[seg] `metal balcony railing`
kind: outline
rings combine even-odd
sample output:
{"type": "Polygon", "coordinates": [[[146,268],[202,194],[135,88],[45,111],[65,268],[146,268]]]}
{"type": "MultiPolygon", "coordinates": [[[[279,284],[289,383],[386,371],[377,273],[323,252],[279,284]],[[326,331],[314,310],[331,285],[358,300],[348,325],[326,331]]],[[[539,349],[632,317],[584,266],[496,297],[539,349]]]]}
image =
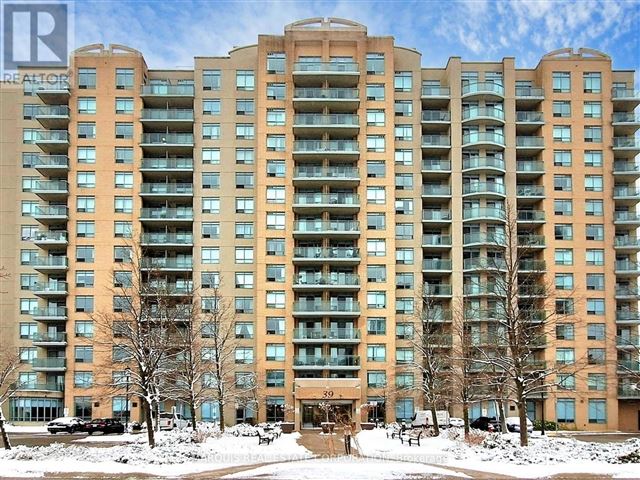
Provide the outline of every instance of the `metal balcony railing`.
{"type": "Polygon", "coordinates": [[[357,274],[341,273],[331,273],[328,275],[324,275],[312,273],[304,274],[306,273],[299,273],[294,279],[294,285],[301,286],[307,285],[314,286],[320,285],[335,286],[360,286],[360,279],[357,274]]]}
{"type": "Polygon", "coordinates": [[[294,367],[319,367],[317,366],[330,368],[339,367],[360,367],[360,357],[355,355],[344,355],[342,356],[337,356],[333,357],[329,356],[294,356],[294,367]]]}
{"type": "Polygon", "coordinates": [[[300,166],[295,169],[293,176],[295,178],[324,178],[347,179],[360,179],[359,169],[351,167],[328,167],[306,166],[300,166]]]}
{"type": "Polygon", "coordinates": [[[330,193],[326,194],[320,193],[303,193],[303,194],[294,194],[294,204],[303,205],[322,205],[351,206],[360,204],[360,198],[358,194],[342,193],[330,193]]]}
{"type": "Polygon", "coordinates": [[[466,170],[470,169],[489,168],[494,168],[502,170],[505,170],[505,163],[502,158],[492,157],[470,157],[463,159],[463,169],[466,170]]]}
{"type": "Polygon", "coordinates": [[[326,115],[322,114],[311,113],[307,114],[295,114],[293,124],[295,126],[359,126],[359,116],[352,114],[328,114],[326,115]]]}
{"type": "Polygon", "coordinates": [[[164,96],[194,96],[195,90],[194,85],[190,84],[181,84],[177,85],[163,84],[153,84],[149,85],[143,85],[141,89],[141,95],[164,96]]]}
{"type": "Polygon", "coordinates": [[[301,340],[326,340],[330,342],[333,340],[357,340],[361,338],[361,333],[359,329],[349,328],[315,328],[311,329],[307,328],[295,328],[293,338],[301,340]]]}
{"type": "Polygon", "coordinates": [[[158,145],[170,144],[177,145],[192,145],[194,142],[194,135],[191,133],[177,133],[173,132],[169,133],[160,133],[154,132],[152,133],[143,133],[141,139],[141,144],[158,145]]]}
{"type": "Polygon", "coordinates": [[[294,250],[294,258],[316,258],[339,259],[355,259],[360,258],[360,252],[358,248],[352,247],[331,247],[327,248],[315,247],[296,247],[294,250]]]}
{"type": "Polygon", "coordinates": [[[194,113],[193,109],[142,109],[141,120],[177,120],[194,121],[194,113]]]}
{"type": "Polygon", "coordinates": [[[463,183],[463,194],[467,195],[470,194],[493,194],[506,195],[506,189],[504,184],[493,182],[473,182],[469,183],[463,183]]]}
{"type": "Polygon", "coordinates": [[[544,91],[542,88],[534,87],[516,87],[515,94],[516,98],[544,98],[544,91]]]}
{"type": "Polygon", "coordinates": [[[310,153],[317,152],[340,153],[342,152],[347,153],[354,153],[359,152],[358,142],[354,140],[296,140],[294,143],[294,152],[310,153]]]}
{"type": "Polygon", "coordinates": [[[165,219],[169,220],[173,219],[182,220],[193,220],[193,209],[189,207],[183,208],[141,208],[140,218],[144,219],[159,219],[157,220],[165,219]]]}
{"type": "Polygon", "coordinates": [[[422,118],[421,116],[423,122],[450,122],[451,118],[450,112],[445,110],[423,110],[422,113],[422,118]]]}
{"type": "Polygon", "coordinates": [[[141,169],[156,170],[193,170],[193,158],[143,158],[142,160],[141,169]]]}
{"type": "Polygon", "coordinates": [[[490,82],[475,82],[466,84],[462,86],[462,95],[488,93],[504,96],[504,87],[498,83],[490,82]]]}
{"type": "Polygon", "coordinates": [[[193,195],[193,184],[189,183],[142,183],[140,192],[143,194],[176,194],[193,195]]]}
{"type": "Polygon", "coordinates": [[[422,270],[445,271],[450,271],[452,268],[452,263],[450,259],[424,259],[422,265],[422,270]]]}
{"type": "Polygon", "coordinates": [[[295,88],[293,94],[293,99],[318,99],[341,100],[355,100],[359,99],[359,90],[354,88],[295,88]]]}
{"type": "Polygon", "coordinates": [[[303,232],[320,232],[324,231],[333,232],[357,232],[361,229],[358,221],[340,221],[338,220],[332,221],[310,220],[294,221],[294,231],[303,232]]]}
{"type": "Polygon", "coordinates": [[[450,88],[442,86],[422,86],[421,93],[422,97],[450,97],[450,88]]]}
{"type": "Polygon", "coordinates": [[[352,62],[295,62],[293,68],[293,73],[306,72],[319,72],[342,73],[359,73],[359,67],[358,63],[352,62]]]}
{"type": "Polygon", "coordinates": [[[193,234],[188,232],[178,233],[151,232],[141,234],[141,243],[144,244],[154,245],[168,244],[189,245],[193,243],[193,234]]]}
{"type": "Polygon", "coordinates": [[[422,246],[450,246],[452,242],[451,241],[451,235],[431,234],[423,234],[422,239],[422,246]]]}
{"type": "Polygon", "coordinates": [[[543,112],[535,111],[516,111],[516,122],[521,123],[543,123],[544,119],[543,112]]]}
{"type": "Polygon", "coordinates": [[[356,313],[360,311],[360,304],[356,301],[347,302],[343,301],[332,301],[310,300],[299,300],[294,302],[293,307],[294,312],[308,313],[319,312],[333,312],[352,313],[356,313]]]}

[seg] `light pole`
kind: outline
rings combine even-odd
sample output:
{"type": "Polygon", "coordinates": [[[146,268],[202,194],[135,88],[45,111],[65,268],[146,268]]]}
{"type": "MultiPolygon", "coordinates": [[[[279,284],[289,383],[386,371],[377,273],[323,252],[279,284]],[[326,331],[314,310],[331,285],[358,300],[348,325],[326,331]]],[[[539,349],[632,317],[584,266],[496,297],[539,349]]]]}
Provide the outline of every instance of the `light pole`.
{"type": "Polygon", "coordinates": [[[125,368],[126,389],[125,406],[126,410],[125,417],[125,432],[128,432],[128,426],[130,413],[129,408],[129,395],[130,377],[131,371],[129,367],[125,368]]]}

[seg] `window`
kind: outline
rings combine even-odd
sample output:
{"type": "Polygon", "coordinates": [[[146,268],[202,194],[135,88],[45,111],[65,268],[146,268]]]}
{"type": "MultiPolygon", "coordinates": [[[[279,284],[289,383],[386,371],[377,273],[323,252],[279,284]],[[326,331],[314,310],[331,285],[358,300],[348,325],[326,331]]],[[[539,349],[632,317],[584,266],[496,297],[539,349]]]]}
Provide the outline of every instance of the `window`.
{"type": "Polygon", "coordinates": [[[115,147],[115,164],[133,164],[133,148],[129,147],[115,147]]]}
{"type": "Polygon", "coordinates": [[[587,290],[604,291],[604,274],[588,273],[586,275],[586,286],[587,290]]]}
{"type": "Polygon", "coordinates": [[[220,260],[220,252],[219,247],[201,247],[201,264],[218,264],[220,260]]]}
{"type": "Polygon", "coordinates": [[[254,227],[253,223],[249,222],[235,222],[235,238],[253,238],[254,234],[254,227]]]}
{"type": "Polygon", "coordinates": [[[131,123],[120,122],[116,122],[115,127],[115,139],[129,139],[133,138],[133,124],[131,123]]]}
{"type": "MultiPolygon", "coordinates": [[[[38,154],[33,153],[29,153],[23,152],[22,155],[22,167],[25,168],[32,168],[36,165],[40,163],[40,158],[38,154]]],[[[63,165],[67,165],[66,161],[63,165]]]]}
{"type": "Polygon", "coordinates": [[[34,359],[38,358],[37,357],[37,348],[33,347],[21,347],[19,351],[20,361],[22,363],[32,363],[34,359]]]}
{"type": "Polygon", "coordinates": [[[95,172],[91,171],[79,171],[77,174],[77,186],[80,188],[95,188],[95,172]]]}
{"type": "Polygon", "coordinates": [[[381,205],[385,204],[386,198],[385,187],[381,186],[368,186],[366,191],[367,199],[367,204],[376,204],[381,205]]]}
{"type": "Polygon", "coordinates": [[[266,291],[266,304],[267,308],[285,308],[285,291],[266,291]]]}
{"type": "Polygon", "coordinates": [[[216,140],[220,138],[220,124],[207,123],[202,125],[202,138],[210,140],[216,140]]]}
{"type": "Polygon", "coordinates": [[[553,72],[552,76],[553,78],[553,93],[566,93],[570,92],[571,88],[571,79],[570,72],[553,72]]]}
{"type": "Polygon", "coordinates": [[[132,98],[116,98],[115,103],[115,110],[116,114],[129,114],[133,113],[134,106],[134,102],[132,98]]]}
{"type": "Polygon", "coordinates": [[[604,365],[606,358],[605,348],[587,348],[587,363],[590,365],[604,365]]]}
{"type": "Polygon", "coordinates": [[[396,388],[402,390],[409,390],[414,388],[414,374],[409,372],[396,373],[396,388]]]}
{"type": "Polygon", "coordinates": [[[131,287],[133,284],[133,276],[132,272],[126,271],[116,271],[113,275],[113,283],[114,287],[125,288],[131,287]]]}
{"type": "Polygon", "coordinates": [[[201,232],[202,238],[218,239],[220,235],[220,222],[203,222],[201,228],[201,232]]]}
{"type": "Polygon", "coordinates": [[[220,164],[220,148],[203,148],[202,151],[202,163],[205,164],[216,165],[220,164]]]}
{"type": "Polygon", "coordinates": [[[600,249],[587,249],[585,253],[586,265],[595,266],[604,266],[604,250],[600,249]]]}
{"type": "Polygon", "coordinates": [[[38,201],[27,201],[23,200],[22,202],[21,200],[21,212],[22,216],[33,216],[37,211],[37,207],[38,209],[39,205],[38,201]]]}
{"type": "Polygon", "coordinates": [[[412,116],[413,108],[413,104],[411,100],[396,100],[394,103],[394,112],[395,116],[408,117],[412,116]]]}
{"type": "Polygon", "coordinates": [[[554,228],[555,236],[555,240],[573,240],[573,233],[572,224],[555,224],[554,228]]]}
{"type": "Polygon", "coordinates": [[[78,196],[76,199],[76,211],[84,213],[95,213],[95,197],[91,196],[78,196]]]}
{"type": "Polygon", "coordinates": [[[574,279],[572,273],[555,273],[555,290],[572,290],[574,286],[574,279]]]}
{"type": "Polygon", "coordinates": [[[267,54],[267,74],[281,74],[285,72],[286,57],[284,52],[271,52],[267,54]]]}
{"type": "Polygon", "coordinates": [[[575,381],[575,374],[558,374],[558,387],[563,390],[567,390],[574,391],[576,386],[575,381]]]}
{"type": "Polygon", "coordinates": [[[575,329],[573,324],[567,323],[561,323],[556,325],[556,338],[559,340],[563,340],[570,341],[575,339],[575,335],[574,331],[575,329]]]}
{"type": "Polygon", "coordinates": [[[385,116],[384,109],[367,109],[366,113],[367,125],[370,126],[385,126],[385,116]]]}
{"type": "Polygon", "coordinates": [[[381,309],[386,308],[386,292],[382,291],[371,291],[367,293],[367,302],[368,308],[373,309],[381,309]]]}
{"type": "Polygon", "coordinates": [[[96,89],[96,68],[78,68],[78,80],[77,84],[79,89],[96,89]]]}
{"type": "Polygon", "coordinates": [[[285,230],[285,212],[268,212],[266,219],[266,228],[272,230],[285,230]]]}
{"type": "Polygon", "coordinates": [[[285,331],[285,321],[284,317],[266,317],[266,333],[272,335],[284,335],[285,331]]]}
{"type": "Polygon", "coordinates": [[[116,85],[116,89],[133,89],[134,85],[134,69],[124,68],[117,68],[115,81],[116,85]]]}
{"type": "Polygon", "coordinates": [[[132,259],[132,247],[126,246],[114,246],[114,261],[117,263],[130,263],[132,259]]]}
{"type": "Polygon", "coordinates": [[[253,347],[236,347],[235,352],[235,364],[252,364],[254,358],[253,351],[253,347]]]}
{"type": "Polygon", "coordinates": [[[267,281],[274,282],[285,282],[285,265],[268,264],[266,268],[267,281]]]}
{"type": "Polygon", "coordinates": [[[601,341],[605,340],[605,336],[606,332],[605,328],[605,324],[599,323],[588,323],[587,326],[587,340],[596,340],[601,341]]]}
{"type": "Polygon", "coordinates": [[[395,140],[402,141],[408,141],[412,140],[412,132],[413,130],[411,125],[396,125],[394,131],[395,140]]]}
{"type": "Polygon", "coordinates": [[[270,256],[284,256],[285,243],[284,239],[274,238],[266,238],[266,254],[270,256]]]}
{"type": "Polygon", "coordinates": [[[95,238],[95,225],[94,221],[76,221],[76,236],[82,238],[95,238]]]}
{"type": "Polygon", "coordinates": [[[564,199],[560,199],[558,200],[554,200],[554,211],[555,215],[570,216],[572,215],[572,200],[564,199]]]}
{"type": "Polygon", "coordinates": [[[585,214],[588,216],[603,216],[603,210],[604,212],[603,204],[603,200],[587,199],[585,202],[585,214]]]}
{"type": "Polygon", "coordinates": [[[236,148],[236,153],[235,157],[236,161],[236,164],[252,165],[255,159],[254,152],[254,148],[236,148]]]}
{"type": "Polygon", "coordinates": [[[376,362],[386,362],[386,346],[383,344],[371,344],[367,346],[367,361],[376,362]]]}
{"type": "Polygon", "coordinates": [[[253,91],[255,87],[254,70],[236,70],[236,86],[237,90],[248,91],[253,91]]]}
{"type": "Polygon", "coordinates": [[[386,228],[385,223],[385,213],[367,213],[367,230],[383,230],[386,228]]]}
{"type": "Polygon", "coordinates": [[[575,399],[559,398],[556,402],[556,419],[558,423],[575,423],[575,399]]]}
{"type": "Polygon", "coordinates": [[[203,75],[202,79],[203,85],[203,90],[219,90],[221,86],[221,74],[220,70],[203,70],[203,75]]]}
{"type": "Polygon", "coordinates": [[[585,166],[590,167],[602,167],[603,163],[603,158],[602,151],[598,150],[586,150],[584,153],[584,162],[585,166]]]}
{"type": "Polygon", "coordinates": [[[235,173],[235,184],[236,188],[241,189],[247,189],[254,188],[254,177],[253,173],[245,172],[235,173]]]}
{"type": "Polygon", "coordinates": [[[93,346],[76,346],[74,350],[74,359],[76,363],[93,363],[93,346]]]}
{"type": "Polygon", "coordinates": [[[286,146],[285,135],[278,135],[268,134],[267,137],[267,151],[273,151],[284,152],[286,146]]]}
{"type": "Polygon", "coordinates": [[[202,189],[216,189],[220,188],[220,174],[218,173],[207,172],[202,174],[202,189]]]}
{"type": "Polygon", "coordinates": [[[201,284],[202,288],[217,288],[220,283],[220,276],[219,272],[201,272],[201,284]]]}
{"type": "Polygon", "coordinates": [[[372,101],[383,101],[385,97],[384,90],[384,84],[366,84],[366,94],[367,100],[372,101]]]}
{"type": "Polygon", "coordinates": [[[285,202],[285,186],[267,186],[266,195],[266,199],[267,203],[273,203],[280,204],[285,202]]]}
{"type": "Polygon", "coordinates": [[[366,53],[366,64],[367,74],[372,74],[379,75],[384,74],[384,53],[366,53]]]}
{"type": "Polygon", "coordinates": [[[398,422],[404,421],[408,421],[412,419],[414,415],[414,398],[398,398],[396,401],[395,415],[398,422]]]}
{"type": "Polygon", "coordinates": [[[285,374],[284,370],[266,370],[266,387],[284,387],[285,378],[285,374]]]}
{"type": "Polygon", "coordinates": [[[286,117],[285,116],[285,109],[267,108],[267,126],[284,126],[286,117]]]}
{"type": "Polygon", "coordinates": [[[249,264],[253,263],[254,256],[253,247],[235,247],[235,264],[249,264]]]}
{"type": "Polygon", "coordinates": [[[236,139],[254,139],[255,135],[255,130],[253,124],[244,123],[236,124],[236,139]]]}
{"type": "Polygon", "coordinates": [[[600,224],[588,224],[585,226],[586,234],[586,240],[593,240],[600,241],[604,240],[604,225],[600,224]]]}
{"type": "Polygon", "coordinates": [[[78,138],[83,139],[96,139],[96,126],[95,122],[78,122],[77,126],[77,130],[78,138]]]}
{"type": "Polygon", "coordinates": [[[93,263],[94,259],[94,246],[84,246],[78,245],[76,248],[76,261],[79,262],[89,263],[93,263]]]}
{"type": "Polygon", "coordinates": [[[370,283],[382,283],[386,282],[386,265],[367,265],[367,281],[370,283]]]}
{"type": "Polygon", "coordinates": [[[133,188],[133,172],[115,172],[115,188],[133,188]]]}
{"type": "Polygon", "coordinates": [[[414,262],[414,252],[412,248],[396,248],[396,264],[412,265],[414,262]]]}
{"type": "Polygon", "coordinates": [[[93,384],[93,372],[75,371],[74,374],[74,387],[81,388],[90,388],[93,384]]]}
{"type": "Polygon", "coordinates": [[[553,117],[567,118],[571,116],[571,101],[553,101],[553,117]]]}
{"type": "Polygon", "coordinates": [[[254,335],[254,326],[252,322],[236,322],[235,327],[235,338],[240,339],[252,339],[254,335]]]}
{"type": "Polygon", "coordinates": [[[556,348],[556,362],[561,365],[572,364],[575,362],[575,353],[573,348],[556,348]]]}
{"type": "Polygon", "coordinates": [[[285,361],[285,344],[266,344],[266,361],[285,361]]]}
{"type": "Polygon", "coordinates": [[[584,101],[584,118],[602,118],[602,103],[598,101],[584,101]]]}
{"type": "Polygon", "coordinates": [[[601,93],[601,72],[584,72],[583,75],[583,89],[584,93],[601,93]]]}
{"type": "Polygon", "coordinates": [[[220,99],[203,99],[203,115],[219,115],[221,112],[221,103],[220,99]]]}
{"type": "Polygon", "coordinates": [[[412,72],[408,71],[404,72],[395,72],[394,79],[394,90],[397,92],[408,92],[412,90],[412,72]]]}
{"type": "Polygon", "coordinates": [[[285,178],[285,160],[267,160],[267,177],[278,178],[285,178]]]}
{"type": "Polygon", "coordinates": [[[133,209],[133,201],[132,197],[116,196],[114,200],[114,209],[115,213],[132,213],[133,209]]]}
{"type": "Polygon", "coordinates": [[[386,243],[384,239],[367,239],[367,256],[386,256],[386,243]]]}
{"type": "Polygon", "coordinates": [[[267,83],[267,99],[274,100],[285,100],[285,92],[286,88],[284,83],[267,83]]]}
{"type": "Polygon", "coordinates": [[[572,163],[572,155],[570,150],[554,150],[554,166],[570,167],[572,163]]]}
{"type": "Polygon", "coordinates": [[[96,114],[96,97],[78,97],[78,114],[96,114]]]}
{"type": "Polygon", "coordinates": [[[606,375],[601,373],[588,373],[587,382],[588,390],[593,391],[605,391],[607,387],[606,380],[606,375]]]}
{"type": "Polygon", "coordinates": [[[23,314],[28,314],[37,310],[38,308],[38,303],[37,299],[33,298],[24,298],[20,299],[20,313],[23,314]]]}
{"type": "Polygon", "coordinates": [[[409,315],[414,313],[414,307],[413,298],[407,298],[401,297],[396,299],[396,314],[404,314],[409,315]]]}
{"type": "Polygon", "coordinates": [[[605,311],[605,300],[601,298],[588,298],[586,303],[587,305],[587,315],[604,315],[605,311]]]}
{"type": "Polygon", "coordinates": [[[366,165],[367,167],[367,178],[385,178],[385,161],[367,161],[366,165]]]}
{"type": "Polygon", "coordinates": [[[396,348],[396,364],[411,364],[414,359],[414,353],[413,349],[409,348],[396,348]]]}
{"type": "Polygon", "coordinates": [[[370,388],[382,388],[386,387],[386,371],[367,371],[367,386],[370,388]]]}
{"type": "Polygon", "coordinates": [[[19,337],[22,339],[30,339],[38,333],[38,328],[37,323],[33,322],[28,323],[20,323],[20,330],[19,337]]]}
{"type": "Polygon", "coordinates": [[[571,127],[562,125],[561,126],[555,125],[553,127],[553,140],[556,142],[571,142],[571,127]]]}
{"type": "Polygon", "coordinates": [[[236,99],[236,115],[255,115],[255,107],[253,99],[236,99]]]}
{"type": "Polygon", "coordinates": [[[39,134],[37,129],[23,129],[23,143],[26,144],[34,144],[37,139],[39,134]]]}
{"type": "Polygon", "coordinates": [[[409,149],[396,149],[394,155],[394,160],[396,165],[410,166],[413,165],[413,151],[409,149]]]}
{"type": "Polygon", "coordinates": [[[572,315],[574,312],[574,302],[572,298],[559,298],[555,300],[555,310],[558,315],[572,315]]]}
{"type": "Polygon", "coordinates": [[[413,338],[414,334],[414,329],[412,323],[396,323],[396,338],[402,340],[409,340],[413,338]]]}
{"type": "Polygon", "coordinates": [[[254,277],[253,273],[247,272],[241,272],[235,274],[235,288],[244,289],[254,289],[254,277]]]}
{"type": "Polygon", "coordinates": [[[385,135],[367,135],[366,139],[367,151],[370,152],[385,152],[385,135]]]}
{"type": "Polygon", "coordinates": [[[367,317],[367,333],[370,335],[382,335],[386,334],[386,317],[367,317]]]}

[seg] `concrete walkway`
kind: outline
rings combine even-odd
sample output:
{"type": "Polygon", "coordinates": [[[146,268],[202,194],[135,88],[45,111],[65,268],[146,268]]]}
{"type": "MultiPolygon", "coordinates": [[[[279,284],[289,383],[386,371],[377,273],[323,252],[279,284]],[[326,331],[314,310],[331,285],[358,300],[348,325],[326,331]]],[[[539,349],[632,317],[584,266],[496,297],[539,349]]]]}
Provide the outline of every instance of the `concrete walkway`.
{"type": "MultiPolygon", "coordinates": [[[[332,435],[322,435],[319,430],[302,430],[298,443],[305,447],[315,455],[324,458],[339,456],[345,456],[344,442],[344,438],[342,434],[336,433],[332,435]]],[[[358,451],[352,437],[351,446],[352,455],[358,455],[358,451]]]]}

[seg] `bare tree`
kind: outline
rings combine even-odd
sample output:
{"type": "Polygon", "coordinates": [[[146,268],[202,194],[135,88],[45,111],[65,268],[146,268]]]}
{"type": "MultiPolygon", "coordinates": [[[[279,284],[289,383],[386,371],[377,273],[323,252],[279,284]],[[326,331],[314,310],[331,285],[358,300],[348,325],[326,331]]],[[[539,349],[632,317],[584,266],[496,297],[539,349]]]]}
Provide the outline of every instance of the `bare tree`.
{"type": "Polygon", "coordinates": [[[5,429],[5,421],[1,409],[5,402],[14,395],[19,386],[17,382],[18,372],[18,368],[20,364],[20,356],[18,350],[8,350],[0,353],[0,431],[5,449],[11,449],[11,445],[5,429]]]}

